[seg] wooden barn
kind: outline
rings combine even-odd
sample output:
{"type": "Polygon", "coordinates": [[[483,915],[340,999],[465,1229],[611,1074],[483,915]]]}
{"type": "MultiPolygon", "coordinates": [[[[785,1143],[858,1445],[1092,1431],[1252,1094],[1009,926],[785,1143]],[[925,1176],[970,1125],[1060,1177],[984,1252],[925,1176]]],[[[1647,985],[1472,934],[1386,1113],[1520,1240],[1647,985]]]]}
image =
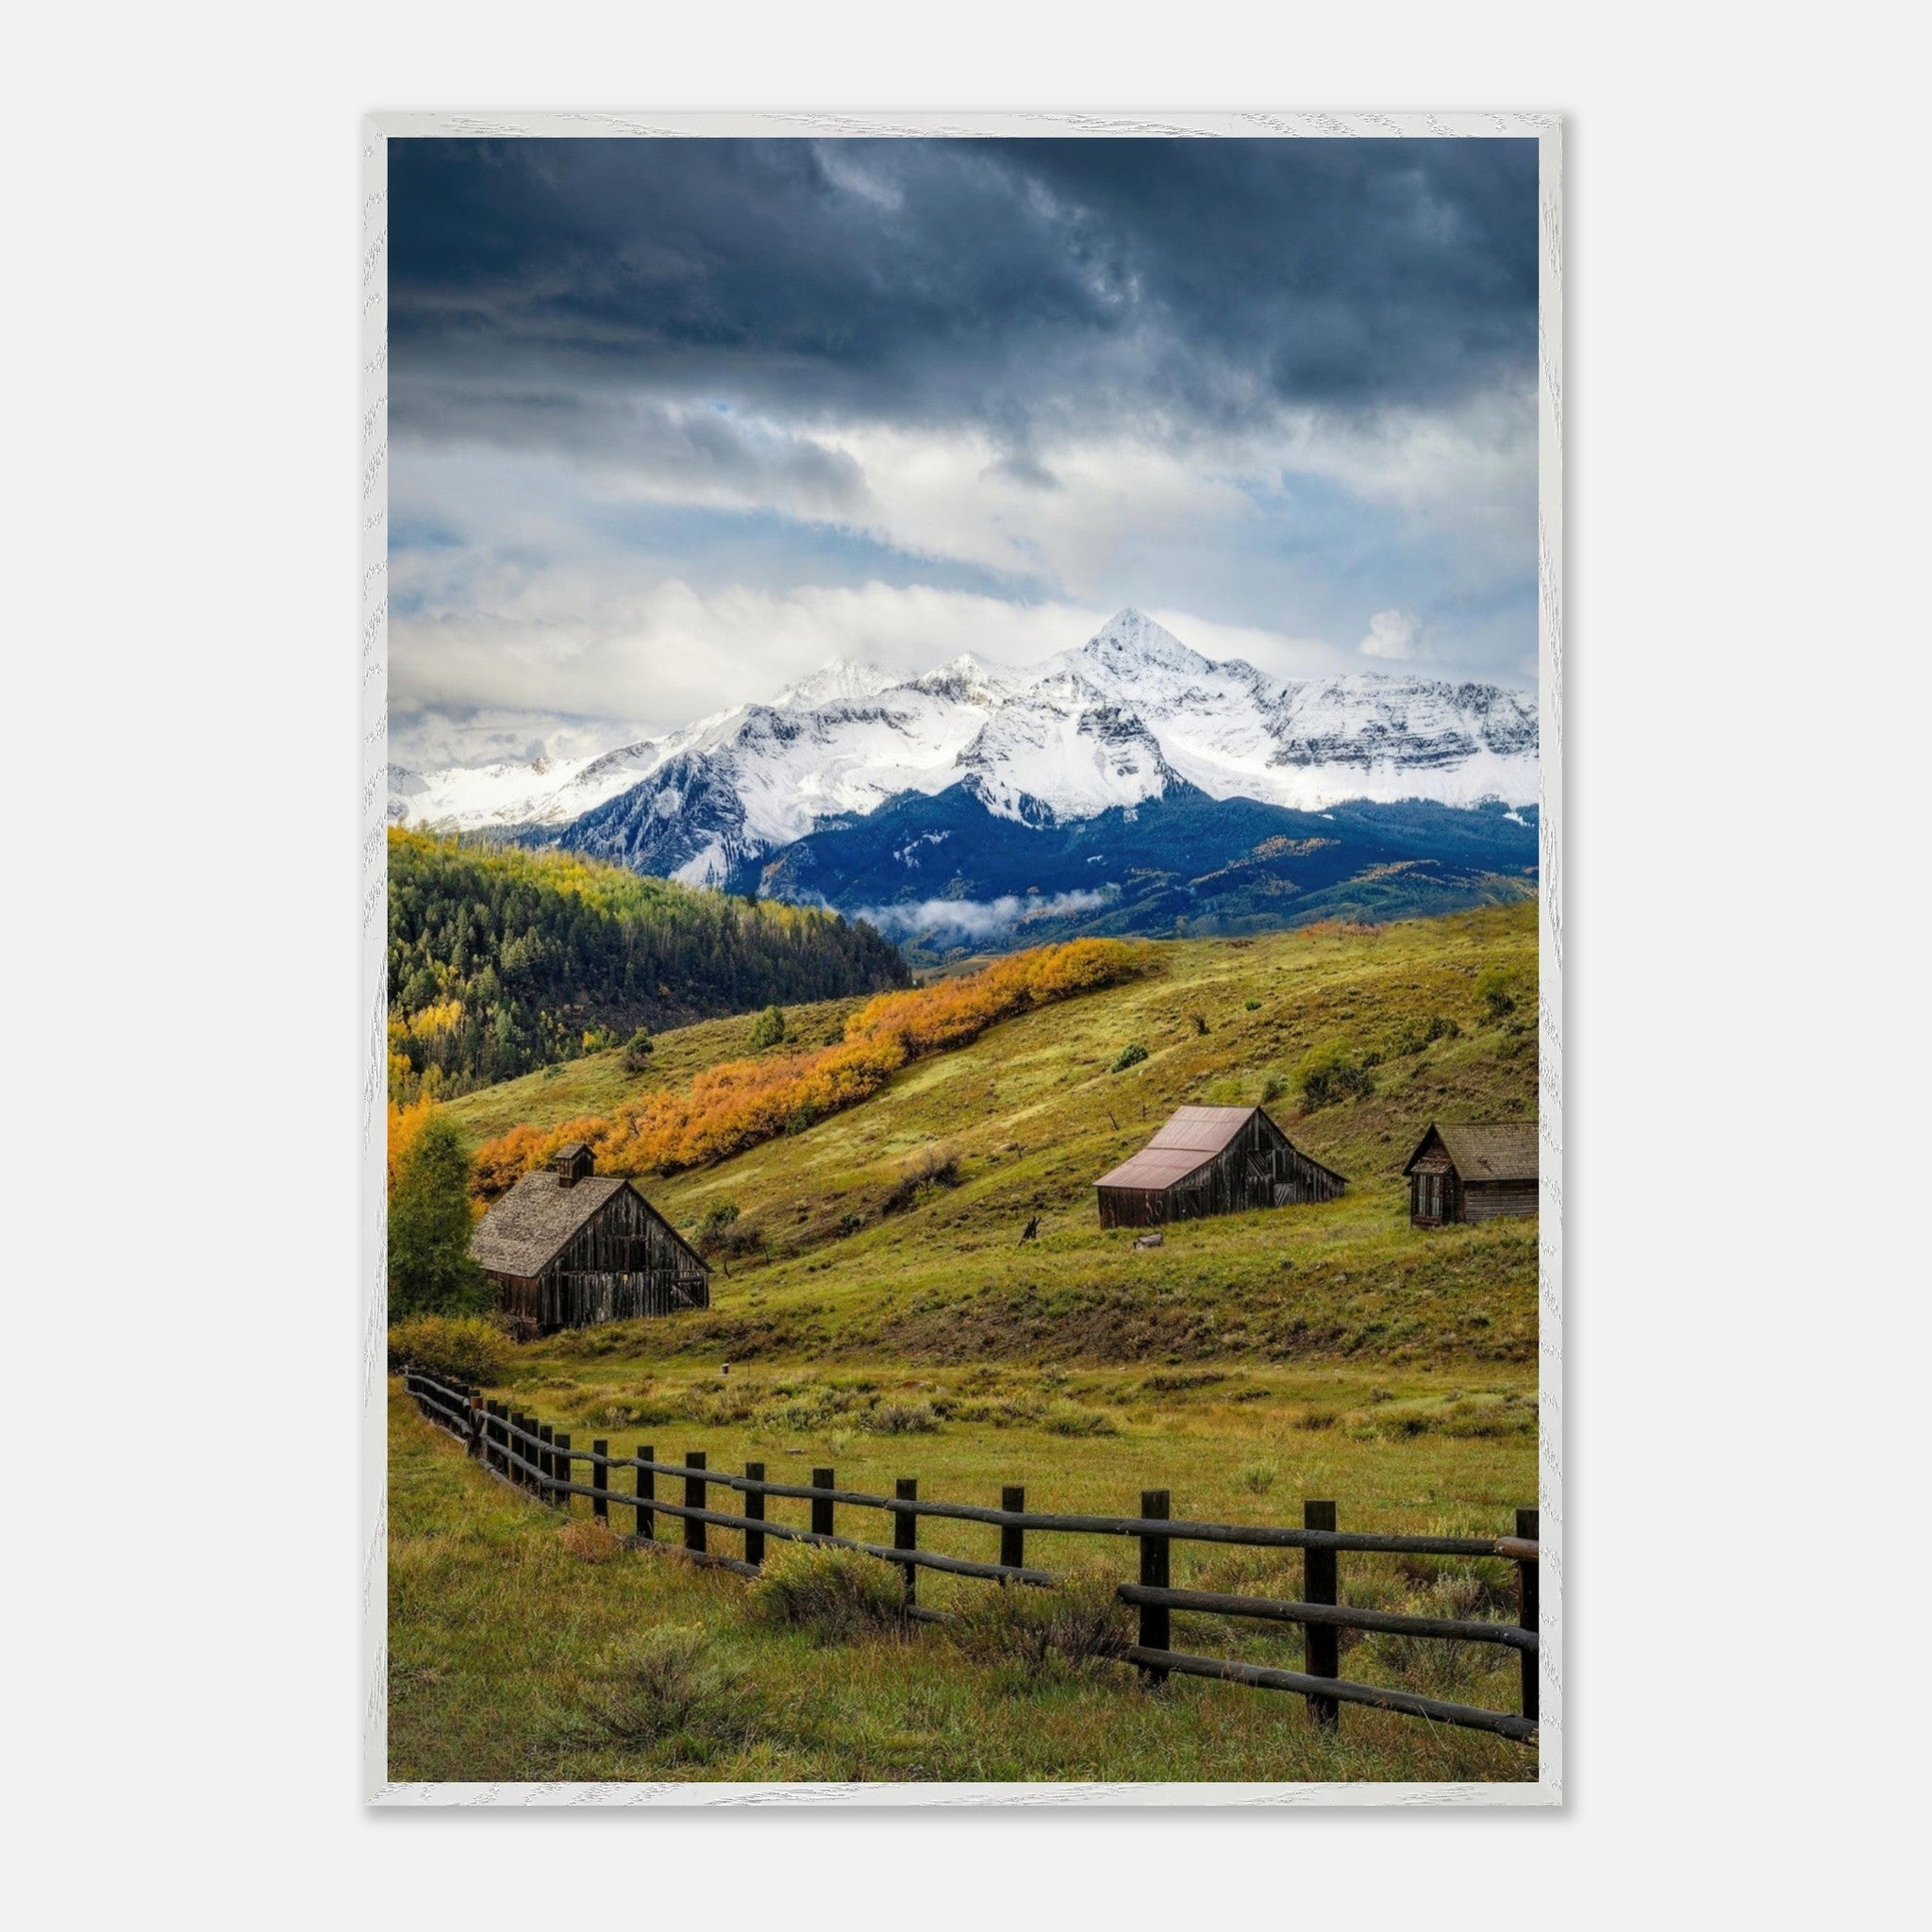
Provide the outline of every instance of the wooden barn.
{"type": "Polygon", "coordinates": [[[1405,1168],[1410,1189],[1410,1219],[1413,1225],[1431,1227],[1452,1223],[1473,1223],[1497,1217],[1535,1215],[1539,1210],[1539,1145],[1535,1122],[1472,1124],[1432,1124],[1405,1168]]]}
{"type": "Polygon", "coordinates": [[[1095,1183],[1102,1227],[1150,1227],[1204,1216],[1333,1199],[1345,1189],[1345,1178],[1296,1149],[1261,1108],[1191,1106],[1180,1108],[1144,1147],[1095,1183]]]}
{"type": "Polygon", "coordinates": [[[472,1237],[471,1253],[498,1287],[504,1311],[528,1319],[542,1332],[708,1307],[708,1271],[706,1264],[626,1178],[594,1175],[591,1151],[580,1142],[560,1150],[551,1170],[529,1173],[482,1218],[472,1237]]]}

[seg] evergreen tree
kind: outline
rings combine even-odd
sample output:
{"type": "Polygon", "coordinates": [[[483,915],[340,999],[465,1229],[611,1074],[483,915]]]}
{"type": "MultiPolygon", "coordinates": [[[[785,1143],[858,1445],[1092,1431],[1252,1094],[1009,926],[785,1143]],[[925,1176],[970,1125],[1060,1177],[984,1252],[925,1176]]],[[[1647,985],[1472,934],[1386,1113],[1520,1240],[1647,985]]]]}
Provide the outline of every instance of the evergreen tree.
{"type": "Polygon", "coordinates": [[[440,1113],[432,1113],[398,1158],[388,1220],[388,1273],[391,1319],[425,1313],[459,1314],[481,1312],[491,1304],[491,1285],[468,1252],[473,1222],[469,1200],[470,1162],[454,1124],[440,1113]]]}

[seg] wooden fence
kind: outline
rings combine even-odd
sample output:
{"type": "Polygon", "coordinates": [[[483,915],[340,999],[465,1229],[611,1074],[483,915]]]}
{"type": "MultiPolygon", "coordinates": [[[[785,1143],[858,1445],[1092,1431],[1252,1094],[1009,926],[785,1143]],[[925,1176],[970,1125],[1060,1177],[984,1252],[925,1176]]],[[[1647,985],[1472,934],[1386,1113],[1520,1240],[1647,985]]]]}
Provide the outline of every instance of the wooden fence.
{"type": "Polygon", "coordinates": [[[405,1386],[424,1416],[460,1440],[490,1473],[553,1507],[584,1496],[608,1526],[612,1505],[632,1517],[631,1547],[674,1550],[691,1561],[758,1577],[769,1539],[855,1551],[900,1568],[908,1617],[942,1623],[945,1615],[917,1603],[921,1569],[999,1583],[1052,1588],[1058,1579],[1024,1560],[1028,1532],[1136,1539],[1140,1581],[1119,1586],[1119,1597],[1139,1609],[1139,1641],[1123,1654],[1155,1686],[1174,1673],[1301,1694],[1318,1724],[1334,1729],[1346,1702],[1491,1733],[1533,1745],[1538,1737],[1539,1595],[1538,1511],[1518,1509],[1515,1536],[1461,1538],[1357,1533],[1339,1530],[1333,1501],[1307,1501],[1302,1527],[1238,1525],[1174,1519],[1168,1491],[1142,1491],[1138,1517],[1028,1512],[1023,1487],[1004,1488],[1000,1508],[920,1499],[915,1479],[899,1478],[893,1497],[838,1488],[832,1468],[814,1469],[809,1486],[770,1481],[761,1462],[748,1462],[741,1475],[708,1469],[704,1453],[689,1452],[682,1462],[658,1461],[651,1445],[614,1457],[604,1439],[577,1450],[568,1435],[463,1385],[408,1370],[405,1386]],[[1517,1622],[1424,1617],[1357,1607],[1340,1601],[1339,1557],[1344,1554],[1507,1558],[1517,1566],[1517,1622]],[[1520,1711],[1495,1711],[1340,1677],[1339,1635],[1342,1629],[1502,1647],[1520,1656],[1520,1711]],[[1175,1541],[1299,1549],[1303,1556],[1302,1596],[1293,1601],[1174,1588],[1169,1556],[1175,1541]],[[1175,1611],[1300,1625],[1305,1633],[1305,1670],[1295,1672],[1173,1649],[1171,1619],[1175,1611]],[[959,1520],[998,1528],[998,1561],[973,1560],[919,1547],[919,1524],[925,1518],[959,1520]],[[890,1545],[837,1534],[834,1512],[841,1507],[884,1512],[891,1526],[890,1545]],[[771,1498],[808,1504],[808,1527],[779,1522],[766,1511],[771,1498]],[[707,1507],[708,1491],[729,1491],[743,1498],[740,1515],[707,1507]],[[709,1547],[713,1528],[742,1539],[739,1557],[709,1547]],[[660,1515],[681,1524],[681,1543],[666,1545],[657,1538],[660,1515]],[[658,1478],[683,1485],[681,1504],[658,1495],[658,1478]],[[618,1471],[631,1472],[627,1490],[612,1486],[618,1471]],[[575,1480],[579,1464],[588,1464],[589,1482],[575,1480]]]}

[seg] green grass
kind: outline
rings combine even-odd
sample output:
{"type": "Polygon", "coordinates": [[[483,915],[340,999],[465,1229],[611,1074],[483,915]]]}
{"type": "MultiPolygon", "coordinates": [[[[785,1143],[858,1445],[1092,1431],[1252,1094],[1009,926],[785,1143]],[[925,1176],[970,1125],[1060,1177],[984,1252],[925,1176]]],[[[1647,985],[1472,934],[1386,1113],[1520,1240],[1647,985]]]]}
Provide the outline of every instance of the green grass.
{"type": "MultiPolygon", "coordinates": [[[[742,1580],[645,1553],[603,1553],[581,1538],[582,1502],[567,1541],[562,1518],[496,1483],[393,1392],[390,1419],[389,1774],[393,1780],[1068,1781],[1118,1780],[1522,1780],[1535,1775],[1534,1751],[1478,1734],[1351,1707],[1333,1739],[1316,1731],[1300,1698],[1179,1678],[1150,1695],[1128,1668],[1108,1664],[1034,1674],[970,1659],[936,1627],[827,1643],[757,1617],[742,1580]],[[668,1648],[687,1660],[681,1695],[667,1701],[651,1674],[668,1648]]],[[[1344,1669],[1508,1708],[1515,1670],[1486,1656],[1423,1664],[1357,1648],[1344,1652],[1344,1669]]],[[[1356,1582],[1344,1558],[1344,1595],[1357,1601],[1449,1601],[1451,1608],[1499,1586],[1466,1565],[1447,1580],[1419,1573],[1382,1586],[1356,1582]]],[[[1176,1627],[1206,1651],[1298,1666],[1298,1637],[1191,1619],[1176,1627]]],[[[1180,1570],[1179,1580],[1267,1590],[1270,1553],[1241,1552],[1180,1570]]],[[[938,1606],[981,1585],[927,1577],[921,1597],[938,1606]]],[[[1038,1538],[1028,1559],[1052,1565],[1066,1539],[1038,1538]]],[[[1124,1574],[1129,1544],[1112,1558],[1124,1574]]]]}
{"type": "MultiPolygon", "coordinates": [[[[1132,1514],[1142,1488],[1169,1489],[1176,1516],[1294,1524],[1305,1497],[1334,1498],[1344,1528],[1498,1534],[1536,1494],[1537,1223],[1422,1232],[1408,1227],[1400,1167],[1431,1119],[1533,1118],[1536,1103],[1534,906],[1374,928],[1156,944],[1146,977],[998,1025],[967,1048],[911,1066],[867,1104],[712,1169],[640,1185],[681,1226],[730,1200],[756,1250],[715,1270],[708,1312],[563,1334],[523,1348],[500,1392],[587,1442],[706,1453],[716,1469],[758,1459],[781,1481],[831,1463],[843,1485],[876,1490],[915,1475],[925,1497],[994,1504],[1003,1484],[1024,1483],[1032,1508],[1132,1514]],[[1304,1113],[1287,1089],[1269,1108],[1295,1142],[1352,1180],[1341,1201],[1179,1225],[1153,1251],[1099,1227],[1091,1184],[1186,1101],[1256,1099],[1331,1039],[1373,1060],[1374,1092],[1304,1113]],[[1491,967],[1514,989],[1515,1008],[1494,1018],[1475,983],[1491,967]],[[1119,1074],[1108,1070],[1136,1041],[1149,1057],[1119,1074]],[[1457,1030],[1424,1044],[1432,1014],[1457,1030]]],[[[406,1412],[392,1435],[392,1775],[409,1777],[1460,1778],[1533,1776],[1533,1753],[1502,1741],[1351,1709],[1338,1745],[1311,1733],[1299,1700],[1192,1682],[1149,1699],[1127,1674],[1013,1692],[1000,1674],[963,1665],[940,1634],[819,1652],[747,1619],[737,1580],[641,1557],[592,1565],[562,1551],[553,1519],[474,1471],[406,1412]],[[595,1743],[570,1714],[596,1702],[607,1646],[658,1624],[702,1628],[714,1661],[742,1673],[760,1715],[747,1740],[723,1723],[680,1743],[595,1743]]],[[[525,1120],[545,1126],[744,1052],[751,1016],[666,1033],[644,1077],[606,1054],[463,1098],[449,1109],[474,1141],[525,1120]]],[[[1402,1657],[1370,1645],[1343,1672],[1513,1709],[1514,1658],[1402,1657]]],[[[1499,1581],[1346,1557],[1344,1599],[1441,1612],[1499,1581]]],[[[1177,1547],[1175,1582],[1294,1596],[1299,1567],[1268,1553],[1177,1547]]],[[[1210,1653],[1296,1664],[1298,1635],[1206,1625],[1183,1634],[1210,1653]]],[[[991,1557],[991,1531],[929,1521],[923,1540],[958,1555],[991,1557]]],[[[833,1039],[853,1001],[791,1009],[794,1039],[833,1039]]],[[[1053,1568],[1094,1548],[1040,1537],[1027,1558],[1053,1568]]],[[[931,1578],[921,1590],[937,1606],[969,1585],[931,1578]]]]}
{"type": "MultiPolygon", "coordinates": [[[[1533,1221],[1422,1233],[1409,1228],[1401,1166],[1431,1118],[1524,1118],[1535,1113],[1535,908],[1524,906],[1376,929],[1153,945],[1146,977],[1000,1024],[969,1047],[913,1065],[868,1104],[704,1171],[641,1184],[675,1224],[691,1230],[713,1203],[738,1206],[737,1237],[755,1250],[715,1270],[708,1314],[555,1340],[534,1354],[618,1356],[626,1364],[683,1357],[958,1364],[993,1359],[1031,1364],[1232,1358],[1280,1363],[1373,1358],[1405,1366],[1534,1364],[1538,1233],[1533,1221]],[[1339,1202],[1175,1226],[1159,1250],[1135,1251],[1130,1233],[1099,1228],[1091,1186],[1185,1101],[1254,1098],[1289,1079],[1309,1048],[1338,1039],[1374,1058],[1374,1092],[1303,1114],[1287,1092],[1269,1104],[1292,1139],[1352,1180],[1339,1202]],[[1477,974],[1493,966],[1520,988],[1517,1011],[1494,1021],[1474,991],[1477,974]],[[1108,1072],[1127,1043],[1145,1044],[1149,1058],[1118,1074],[1108,1072]],[[1413,1051],[1434,1014],[1460,1030],[1413,1051]],[[936,1158],[953,1161],[949,1183],[919,1184],[936,1158]],[[1023,1224],[1038,1214],[1041,1238],[1022,1245],[1023,1224]]],[[[457,1101],[449,1110],[474,1141],[524,1119],[543,1126],[741,1052],[749,1018],[667,1033],[643,1081],[605,1055],[457,1101]]],[[[830,1038],[850,1006],[796,1009],[801,1038],[830,1038]]]]}

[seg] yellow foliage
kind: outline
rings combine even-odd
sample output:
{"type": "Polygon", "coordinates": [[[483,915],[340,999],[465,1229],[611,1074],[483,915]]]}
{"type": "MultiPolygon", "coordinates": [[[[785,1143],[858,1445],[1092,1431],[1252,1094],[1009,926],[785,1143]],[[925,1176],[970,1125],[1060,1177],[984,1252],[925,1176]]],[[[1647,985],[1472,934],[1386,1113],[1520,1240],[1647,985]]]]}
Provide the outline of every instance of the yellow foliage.
{"type": "Polygon", "coordinates": [[[874,998],[849,1020],[840,1044],[813,1051],[721,1063],[697,1074],[684,1091],[658,1091],[618,1108],[611,1117],[582,1117],[545,1132],[523,1124],[484,1145],[477,1153],[473,1187],[480,1199],[492,1199],[575,1140],[591,1145],[598,1172],[611,1174],[672,1173],[722,1160],[787,1131],[793,1131],[873,1095],[910,1060],[968,1043],[998,1020],[1124,978],[1138,968],[1139,950],[1118,941],[1082,940],[1013,955],[972,974],[874,998]]]}
{"type": "MultiPolygon", "coordinates": [[[[392,1100],[388,1107],[387,1124],[387,1190],[392,1195],[400,1161],[435,1111],[434,1098],[425,1091],[408,1105],[399,1105],[392,1100]]],[[[391,1064],[392,1081],[394,1070],[391,1064]]]]}
{"type": "Polygon", "coordinates": [[[460,1024],[464,1010],[460,999],[450,999],[420,1009],[408,1017],[404,1026],[408,1036],[419,1041],[430,1041],[454,1032],[460,1024]]]}

